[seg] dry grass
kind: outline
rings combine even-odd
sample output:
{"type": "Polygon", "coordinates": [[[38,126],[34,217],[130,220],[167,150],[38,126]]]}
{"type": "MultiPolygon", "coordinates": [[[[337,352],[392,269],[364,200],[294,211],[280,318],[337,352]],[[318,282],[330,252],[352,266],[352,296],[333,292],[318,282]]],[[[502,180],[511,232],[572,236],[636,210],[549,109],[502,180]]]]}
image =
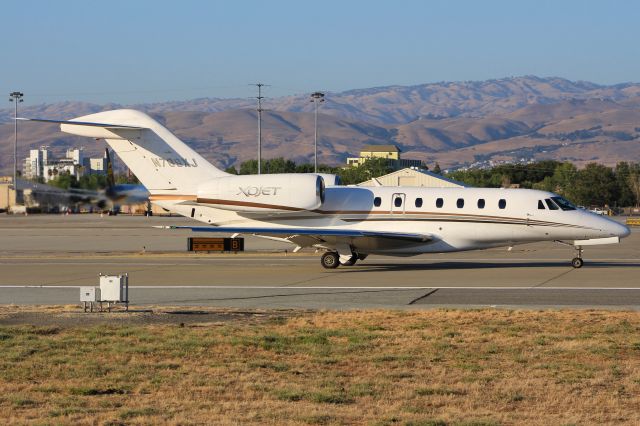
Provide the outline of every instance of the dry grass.
{"type": "Polygon", "coordinates": [[[479,424],[640,424],[640,313],[620,312],[566,311],[441,310],[422,312],[325,312],[264,323],[205,324],[194,326],[111,326],[62,328],[21,326],[0,327],[0,411],[8,423],[215,424],[405,424],[410,425],[479,424]]]}

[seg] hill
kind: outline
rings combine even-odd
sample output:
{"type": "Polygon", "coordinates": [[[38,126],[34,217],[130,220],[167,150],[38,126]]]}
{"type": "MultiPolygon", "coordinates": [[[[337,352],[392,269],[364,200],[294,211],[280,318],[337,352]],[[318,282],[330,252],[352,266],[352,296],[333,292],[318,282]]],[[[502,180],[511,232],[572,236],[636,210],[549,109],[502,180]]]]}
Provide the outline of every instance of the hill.
{"type": "MultiPolygon", "coordinates": [[[[404,150],[406,158],[419,158],[431,164],[437,161],[444,167],[488,164],[493,161],[522,161],[546,159],[569,160],[581,165],[592,160],[612,164],[622,160],[640,162],[640,84],[629,83],[607,86],[556,78],[528,76],[476,82],[447,82],[410,86],[393,86],[328,93],[319,118],[319,161],[331,164],[342,164],[347,156],[356,154],[362,145],[396,143],[404,150]]],[[[226,167],[256,156],[257,118],[253,103],[246,99],[199,98],[194,100],[129,106],[150,113],[215,164],[226,167]]],[[[268,99],[263,126],[264,157],[268,158],[281,156],[299,161],[310,161],[313,149],[313,106],[308,101],[308,94],[268,99]]],[[[105,144],[62,134],[52,125],[25,123],[20,125],[19,159],[26,157],[28,149],[48,144],[55,153],[60,154],[69,146],[83,146],[89,155],[99,155],[105,144]]],[[[20,114],[27,117],[68,118],[123,106],[115,104],[100,105],[76,101],[33,106],[22,109],[20,114]]],[[[0,110],[0,171],[5,175],[12,166],[13,128],[10,109],[0,110]]]]}

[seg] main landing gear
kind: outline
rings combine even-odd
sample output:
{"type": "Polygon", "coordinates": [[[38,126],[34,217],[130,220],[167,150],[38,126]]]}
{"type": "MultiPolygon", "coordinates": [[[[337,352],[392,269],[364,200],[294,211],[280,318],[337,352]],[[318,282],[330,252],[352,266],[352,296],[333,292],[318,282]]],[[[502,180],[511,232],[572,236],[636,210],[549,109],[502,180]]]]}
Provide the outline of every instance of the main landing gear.
{"type": "Polygon", "coordinates": [[[324,268],[329,269],[334,269],[338,267],[340,263],[339,260],[339,256],[337,252],[327,252],[322,255],[321,259],[321,263],[324,268]]]}
{"type": "Polygon", "coordinates": [[[341,256],[338,252],[333,251],[329,251],[324,253],[321,258],[321,263],[324,268],[329,269],[334,269],[341,265],[346,266],[353,266],[359,260],[364,260],[367,256],[367,254],[360,254],[352,252],[350,257],[341,256]]]}

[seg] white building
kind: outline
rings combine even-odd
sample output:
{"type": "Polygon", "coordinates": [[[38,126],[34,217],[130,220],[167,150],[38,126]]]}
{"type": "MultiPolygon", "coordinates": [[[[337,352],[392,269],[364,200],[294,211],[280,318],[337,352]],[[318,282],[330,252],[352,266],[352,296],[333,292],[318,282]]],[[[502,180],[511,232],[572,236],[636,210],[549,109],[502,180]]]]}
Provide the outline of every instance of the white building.
{"type": "Polygon", "coordinates": [[[43,175],[45,182],[55,179],[58,175],[63,174],[68,174],[77,178],[81,177],[83,174],[83,168],[80,164],[76,164],[73,159],[62,159],[47,163],[43,168],[43,175]]]}
{"type": "Polygon", "coordinates": [[[45,164],[47,164],[49,157],[49,152],[46,146],[44,146],[39,149],[34,149],[30,150],[30,155],[25,160],[23,174],[26,179],[35,179],[39,177],[43,176],[43,168],[45,164]]]}
{"type": "Polygon", "coordinates": [[[106,173],[107,169],[107,163],[106,158],[90,158],[89,161],[89,173],[94,174],[102,174],[106,173]]]}
{"type": "Polygon", "coordinates": [[[30,150],[30,155],[25,159],[23,176],[27,179],[35,180],[42,177],[47,182],[63,173],[67,173],[78,178],[86,174],[105,174],[107,169],[106,158],[85,158],[82,149],[67,149],[65,158],[58,159],[54,159],[46,147],[42,147],[37,150],[30,150]]]}
{"type": "Polygon", "coordinates": [[[83,165],[84,161],[83,162],[84,158],[82,150],[77,148],[75,149],[67,149],[66,154],[66,158],[64,159],[71,159],[76,164],[83,165]]]}

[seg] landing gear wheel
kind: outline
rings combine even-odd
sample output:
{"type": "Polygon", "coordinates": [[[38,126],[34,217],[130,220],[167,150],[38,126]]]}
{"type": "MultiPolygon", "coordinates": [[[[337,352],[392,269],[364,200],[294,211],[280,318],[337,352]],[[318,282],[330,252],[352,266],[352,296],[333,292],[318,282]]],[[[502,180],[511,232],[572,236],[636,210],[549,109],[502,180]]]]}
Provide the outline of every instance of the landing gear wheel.
{"type": "Polygon", "coordinates": [[[571,263],[574,268],[580,268],[583,266],[584,262],[582,258],[578,257],[577,257],[573,259],[572,259],[571,263]]]}
{"type": "Polygon", "coordinates": [[[324,268],[329,269],[334,269],[338,267],[340,263],[339,261],[339,257],[338,253],[334,252],[327,252],[322,255],[321,259],[321,263],[324,268]]]}
{"type": "Polygon", "coordinates": [[[355,254],[354,253],[351,257],[351,258],[344,262],[341,262],[341,265],[346,266],[353,266],[356,262],[358,260],[358,256],[355,254]]]}

